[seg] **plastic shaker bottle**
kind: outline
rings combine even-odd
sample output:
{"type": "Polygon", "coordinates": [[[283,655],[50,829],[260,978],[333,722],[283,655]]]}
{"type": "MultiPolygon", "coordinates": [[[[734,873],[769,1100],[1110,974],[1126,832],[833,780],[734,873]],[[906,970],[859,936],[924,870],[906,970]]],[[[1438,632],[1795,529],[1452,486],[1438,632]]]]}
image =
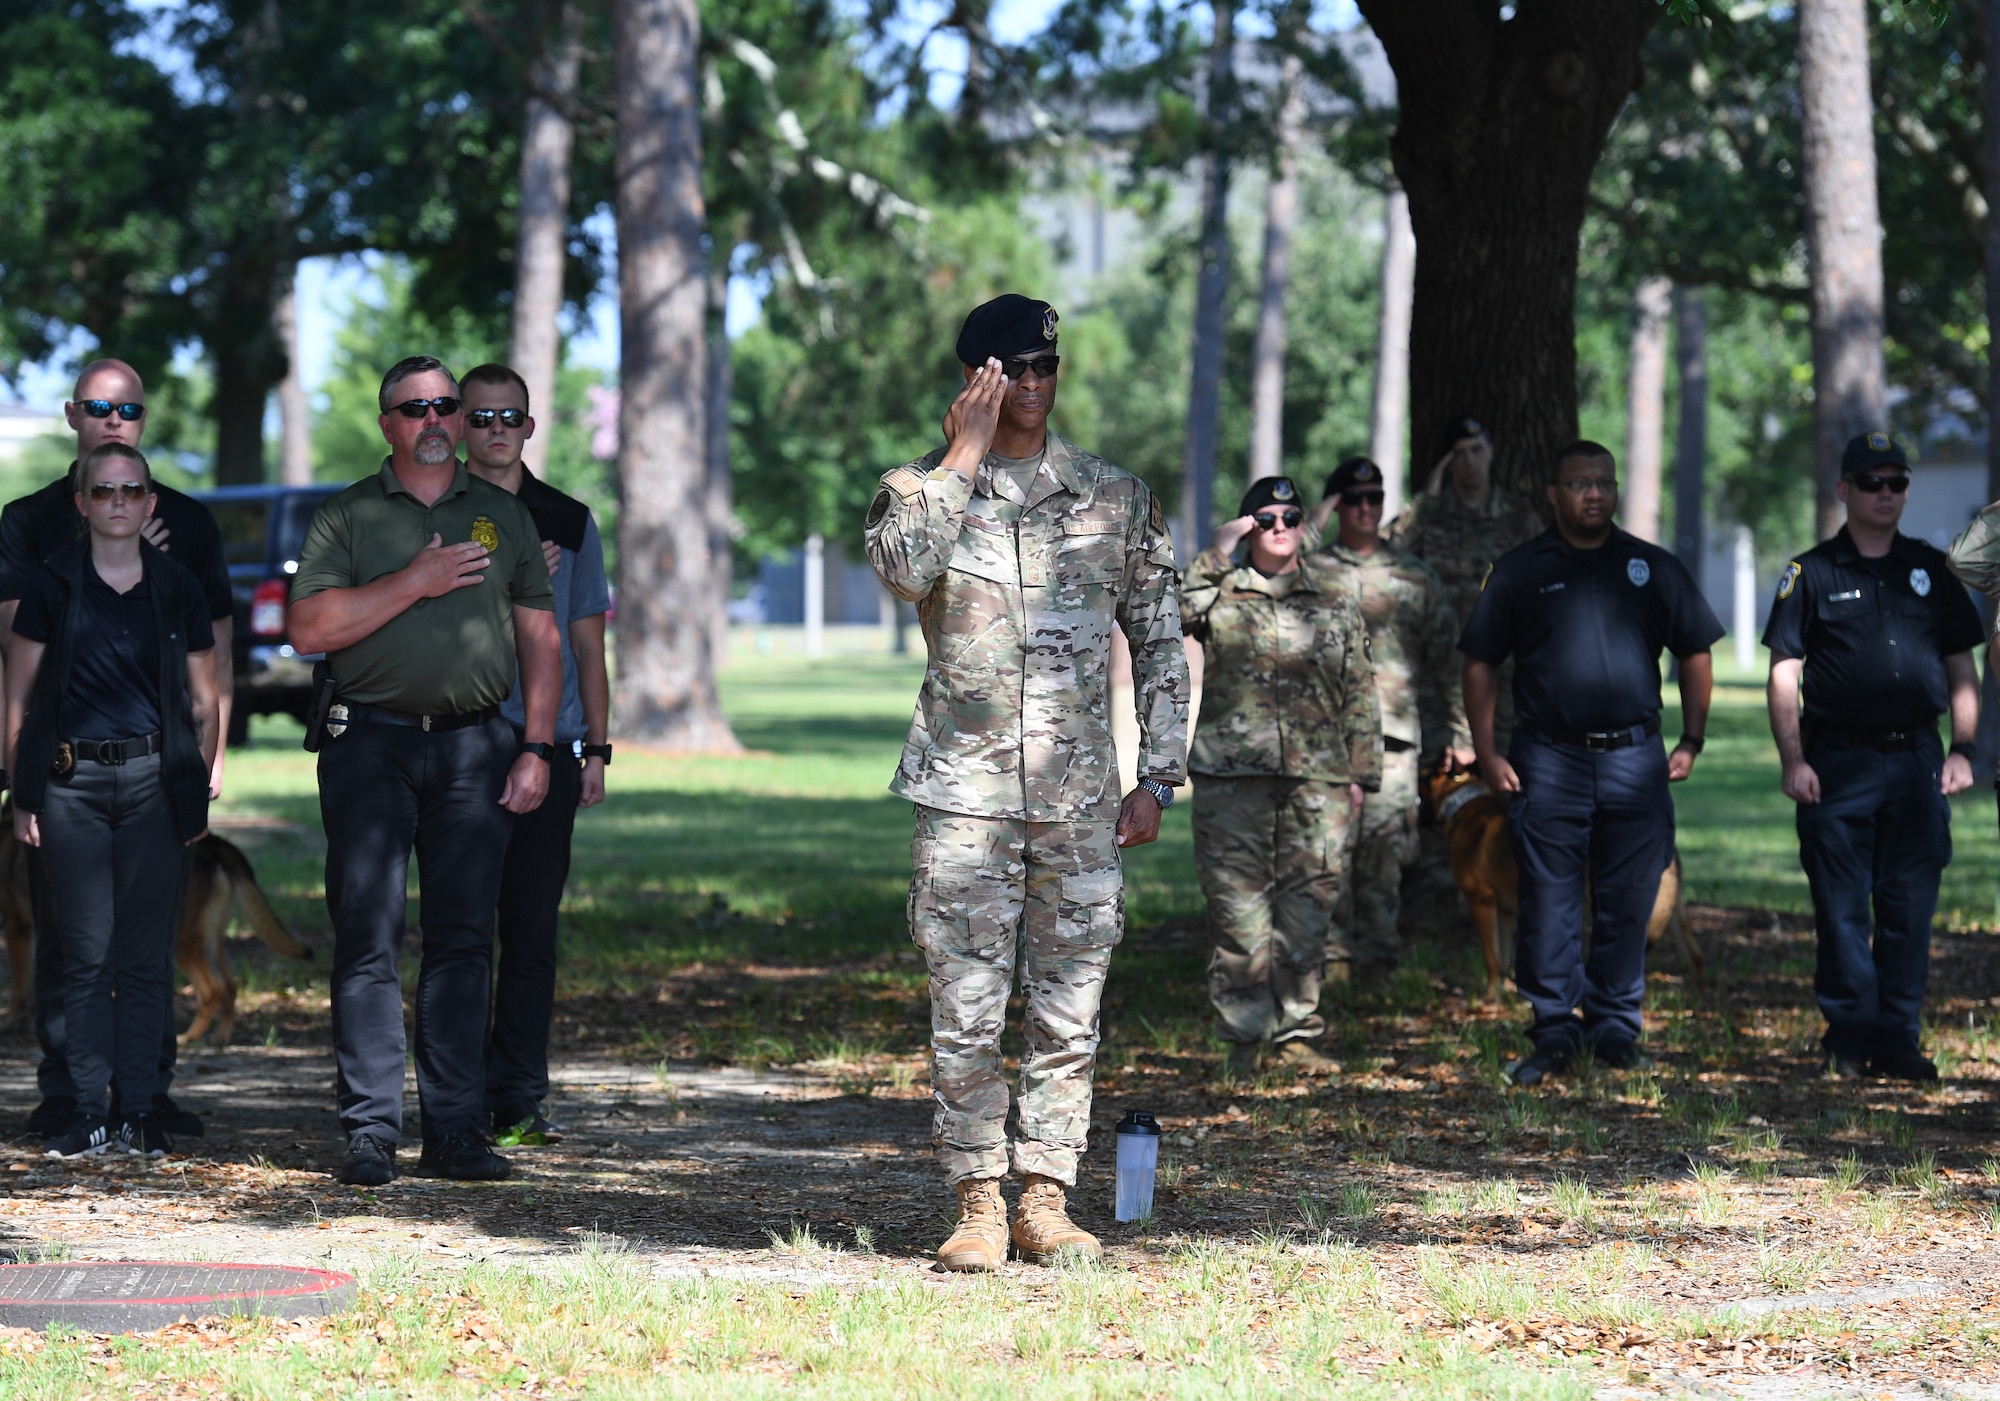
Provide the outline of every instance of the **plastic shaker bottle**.
{"type": "Polygon", "coordinates": [[[1152,1214],[1155,1179],[1161,1131],[1153,1115],[1144,1111],[1131,1111],[1115,1127],[1117,1147],[1115,1216],[1118,1222],[1129,1222],[1152,1214]]]}

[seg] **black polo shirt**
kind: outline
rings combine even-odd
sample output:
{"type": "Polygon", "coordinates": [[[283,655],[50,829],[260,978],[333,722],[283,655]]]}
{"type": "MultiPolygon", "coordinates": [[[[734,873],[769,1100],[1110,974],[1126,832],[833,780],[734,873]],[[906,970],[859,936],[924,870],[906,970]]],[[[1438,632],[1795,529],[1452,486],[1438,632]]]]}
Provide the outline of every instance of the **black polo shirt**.
{"type": "MultiPolygon", "coordinates": [[[[86,524],[77,509],[67,474],[39,490],[7,504],[0,512],[0,602],[22,598],[27,584],[44,560],[86,532],[86,524]]],[[[233,617],[233,603],[220,530],[209,508],[185,494],[156,481],[156,516],[170,532],[165,551],[170,559],[194,573],[213,620],[233,617]]]]}
{"type": "MultiPolygon", "coordinates": [[[[149,734],[161,728],[159,697],[160,649],[149,585],[144,578],[122,595],[102,581],[92,562],[86,558],[68,685],[63,697],[59,734],[70,739],[121,740],[149,734]]],[[[62,621],[66,589],[53,571],[38,565],[26,582],[12,630],[27,640],[46,644],[62,621]]],[[[184,616],[177,620],[192,654],[214,647],[212,624],[199,605],[200,593],[192,581],[183,581],[184,616]]]]}
{"type": "Polygon", "coordinates": [[[1838,534],[1789,563],[1781,576],[1763,641],[1774,658],[1803,659],[1804,717],[1835,728],[1871,731],[1932,727],[1950,704],[1944,657],[1973,651],[1985,641],[1984,629],[1964,586],[1949,572],[1945,554],[1927,543],[1897,533],[1886,556],[1872,559],[1861,556],[1845,526],[1838,534]]]}
{"type": "Polygon", "coordinates": [[[1610,731],[1653,720],[1661,709],[1659,657],[1663,647],[1681,658],[1707,651],[1725,631],[1682,563],[1669,552],[1614,527],[1608,542],[1592,550],[1577,549],[1552,528],[1502,556],[1492,568],[1458,645],[1467,657],[1496,666],[1515,657],[1513,693],[1521,726],[1545,731],[1610,731]]]}

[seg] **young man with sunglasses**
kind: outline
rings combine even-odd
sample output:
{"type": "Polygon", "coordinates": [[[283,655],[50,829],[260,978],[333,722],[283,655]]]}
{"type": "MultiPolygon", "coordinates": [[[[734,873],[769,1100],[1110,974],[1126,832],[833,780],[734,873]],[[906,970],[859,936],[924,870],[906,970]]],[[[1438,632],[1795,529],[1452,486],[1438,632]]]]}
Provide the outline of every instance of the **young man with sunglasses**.
{"type": "Polygon", "coordinates": [[[1403,943],[1398,929],[1404,873],[1418,859],[1418,770],[1443,763],[1454,769],[1471,767],[1475,759],[1462,703],[1456,647],[1459,624],[1439,575],[1422,560],[1385,542],[1380,534],[1385,495],[1381,468],[1365,456],[1342,461],[1326,482],[1325,499],[1336,519],[1336,530],[1312,560],[1331,582],[1354,597],[1368,626],[1380,707],[1384,749],[1382,785],[1364,798],[1346,902],[1351,912],[1334,926],[1346,936],[1329,947],[1329,975],[1376,984],[1400,963],[1403,943]]]}
{"type": "Polygon", "coordinates": [[[420,355],[398,362],[381,381],[378,424],[391,452],[379,471],[321,503],[308,529],[293,586],[290,636],[301,652],[326,652],[335,685],[317,768],[327,849],[325,893],[334,928],[332,999],[339,1115],[349,1148],[341,1182],[376,1188],[394,1180],[402,1128],[405,1040],[398,957],[406,924],[406,880],[411,852],[418,857],[423,938],[415,1034],[425,1173],[464,1180],[497,1180],[511,1165],[488,1146],[485,1059],[495,911],[514,817],[534,811],[548,790],[563,667],[550,576],[533,517],[515,496],[468,472],[455,455],[465,425],[458,384],[438,360],[420,355]],[[525,720],[518,731],[499,712],[519,676],[525,720]]]}
{"type": "MultiPolygon", "coordinates": [[[[522,462],[523,446],[535,432],[526,383],[503,364],[483,364],[462,376],[468,467],[472,474],[516,496],[532,515],[551,571],[564,672],[546,800],[533,811],[516,817],[505,858],[497,915],[498,964],[486,1058],[486,1090],[493,1131],[502,1146],[554,1143],[564,1134],[541,1110],[548,1092],[547,1051],[553,1008],[559,907],[570,866],[576,813],[604,801],[606,771],[612,752],[608,737],[609,690],[605,651],[605,624],[610,602],[599,530],[589,507],[535,477],[522,462]]],[[[526,729],[522,690],[518,679],[500,712],[518,732],[526,729]]]]}
{"type": "Polygon", "coordinates": [[[945,1270],[996,1270],[1007,1259],[1010,1221],[999,1184],[1009,1170],[1009,1095],[999,1047],[1017,971],[1026,1003],[1013,1166],[1025,1179],[1010,1239],[1023,1258],[1047,1264],[1064,1248],[1095,1256],[1101,1247],[1065,1210],[1086,1142],[1103,978],[1124,926],[1120,849],[1152,841],[1183,774],[1189,694],[1172,546],[1159,502],[1140,480],[1049,431],[1059,380],[1058,315],[1048,303],[1009,293],[971,311],[956,342],[965,384],[944,417],[946,446],[884,475],[866,518],[866,550],[879,578],[898,597],[915,604],[930,658],[906,748],[890,789],[916,805],[909,912],[913,940],[928,956],[933,1033],[934,1149],[959,1197],[959,1224],[936,1257],[945,1270]],[[1114,626],[1130,643],[1140,734],[1137,787],[1121,801],[1110,721],[1109,654],[1114,626]]]}
{"type": "Polygon", "coordinates": [[[1782,573],[1763,640],[1771,653],[1767,692],[1770,721],[1783,766],[1783,791],[1796,802],[1801,858],[1814,902],[1818,949],[1815,991],[1828,1026],[1822,1041],[1825,1071],[1849,1079],[1871,1074],[1910,1081],[1936,1080],[1936,1066],[1920,1052],[1920,1015],[1927,982],[1930,935],[1942,872],[1951,855],[1947,797],[1970,786],[1979,687],[1972,654],[1984,631],[1965,589],[1950,577],[1979,522],[1954,547],[1953,557],[1898,532],[1910,481],[1908,457],[1887,433],[1872,431],[1847,443],[1836,493],[1847,509],[1847,522],[1835,536],[1790,562],[1782,573]],[[1939,741],[1937,718],[1948,709],[1953,738],[1948,754],[1939,741]]]}
{"type": "MultiPolygon", "coordinates": [[[[64,418],[76,436],[76,455],[68,472],[37,491],[7,504],[0,514],[0,636],[10,629],[24,590],[47,560],[88,533],[76,503],[76,464],[103,445],[113,444],[137,450],[143,437],[147,414],[144,385],[137,371],[123,361],[107,358],[88,363],[78,375],[64,418]]],[[[209,654],[226,735],[233,682],[232,628],[234,608],[219,526],[205,505],[163,483],[154,482],[154,511],[142,528],[142,538],[196,575],[216,642],[209,654]]],[[[39,853],[29,852],[29,873],[36,914],[34,1020],[43,1055],[36,1072],[42,1100],[27,1122],[28,1131],[48,1138],[64,1132],[78,1111],[66,1053],[65,980],[60,942],[43,934],[54,927],[39,853]]],[[[174,1136],[193,1137],[203,1133],[201,1118],[175,1104],[168,1094],[177,1061],[175,1026],[167,1017],[151,1115],[174,1136]]],[[[217,743],[211,771],[211,793],[220,793],[225,746],[217,743]]],[[[178,985],[169,951],[168,986],[178,985]]],[[[121,1103],[121,1112],[139,1112],[121,1103]]]]}

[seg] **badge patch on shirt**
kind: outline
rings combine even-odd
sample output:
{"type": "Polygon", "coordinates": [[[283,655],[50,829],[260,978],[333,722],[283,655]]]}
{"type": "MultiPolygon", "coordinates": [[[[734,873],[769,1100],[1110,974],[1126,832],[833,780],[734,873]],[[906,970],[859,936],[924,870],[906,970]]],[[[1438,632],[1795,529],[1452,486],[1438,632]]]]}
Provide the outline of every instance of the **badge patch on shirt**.
{"type": "Polygon", "coordinates": [[[1650,581],[1650,567],[1644,559],[1634,557],[1627,560],[1626,571],[1629,580],[1635,586],[1643,587],[1650,581]]]}
{"type": "Polygon", "coordinates": [[[489,517],[482,515],[475,519],[470,530],[471,539],[479,543],[490,552],[498,551],[499,536],[495,522],[489,517]]]}
{"type": "Polygon", "coordinates": [[[1927,570],[1920,567],[1912,569],[1909,578],[1910,586],[1919,597],[1927,597],[1931,590],[1932,582],[1927,570]]]}
{"type": "Polygon", "coordinates": [[[1802,568],[1798,561],[1791,561],[1781,575],[1777,590],[1778,600],[1786,600],[1791,596],[1802,573],[1802,568]]]}

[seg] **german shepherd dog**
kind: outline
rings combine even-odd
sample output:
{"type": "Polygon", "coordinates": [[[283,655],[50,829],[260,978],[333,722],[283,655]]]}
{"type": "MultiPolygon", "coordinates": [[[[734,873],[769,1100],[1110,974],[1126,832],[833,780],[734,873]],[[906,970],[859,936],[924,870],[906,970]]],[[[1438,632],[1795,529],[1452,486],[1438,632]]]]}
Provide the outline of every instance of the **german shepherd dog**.
{"type": "MultiPolygon", "coordinates": [[[[233,1034],[237,988],[226,959],[225,941],[233,913],[239,905],[250,925],[272,950],[288,957],[309,961],[315,954],[283,925],[257,883],[251,866],[240,848],[212,831],[195,843],[176,935],[176,963],[195,989],[198,1010],[188,1030],[178,1038],[184,1044],[199,1040],[214,1027],[218,1044],[226,1045],[233,1034]]],[[[13,1027],[27,1026],[33,999],[33,958],[34,911],[29,882],[27,848],[14,835],[11,802],[0,809],[0,910],[12,979],[10,1006],[13,1027]]]]}
{"type": "MultiPolygon", "coordinates": [[[[1444,833],[1450,852],[1453,877],[1468,900],[1488,972],[1486,1000],[1497,1000],[1502,978],[1512,969],[1518,911],[1518,881],[1504,796],[1490,792],[1471,772],[1447,773],[1440,767],[1426,771],[1419,780],[1423,811],[1444,833]]],[[[1682,862],[1676,848],[1663,874],[1647,929],[1648,945],[1655,945],[1671,930],[1697,986],[1705,983],[1705,960],[1687,922],[1682,889],[1682,862]]],[[[1589,941],[1588,916],[1583,937],[1589,941]]]]}

